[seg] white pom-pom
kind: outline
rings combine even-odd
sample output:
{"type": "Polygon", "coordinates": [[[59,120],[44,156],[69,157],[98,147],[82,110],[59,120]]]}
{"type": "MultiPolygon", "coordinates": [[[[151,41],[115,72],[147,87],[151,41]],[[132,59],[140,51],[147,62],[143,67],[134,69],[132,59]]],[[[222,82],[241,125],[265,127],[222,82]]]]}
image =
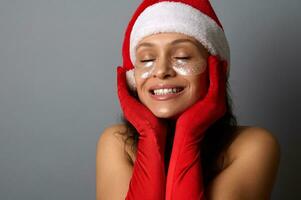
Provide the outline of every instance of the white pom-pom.
{"type": "Polygon", "coordinates": [[[130,88],[130,89],[135,91],[136,89],[136,84],[134,76],[134,69],[132,69],[128,71],[127,70],[126,75],[127,83],[130,88]]]}

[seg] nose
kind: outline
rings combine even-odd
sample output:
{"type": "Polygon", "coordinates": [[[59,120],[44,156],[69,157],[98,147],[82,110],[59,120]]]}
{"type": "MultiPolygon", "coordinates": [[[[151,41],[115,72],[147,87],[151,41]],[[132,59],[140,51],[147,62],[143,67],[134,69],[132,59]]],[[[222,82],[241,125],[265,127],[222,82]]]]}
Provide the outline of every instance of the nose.
{"type": "Polygon", "coordinates": [[[173,68],[172,68],[170,63],[168,59],[164,58],[161,58],[160,60],[159,58],[155,66],[154,70],[152,74],[153,77],[156,77],[161,79],[165,79],[169,77],[172,77],[176,75],[176,73],[173,68]]]}

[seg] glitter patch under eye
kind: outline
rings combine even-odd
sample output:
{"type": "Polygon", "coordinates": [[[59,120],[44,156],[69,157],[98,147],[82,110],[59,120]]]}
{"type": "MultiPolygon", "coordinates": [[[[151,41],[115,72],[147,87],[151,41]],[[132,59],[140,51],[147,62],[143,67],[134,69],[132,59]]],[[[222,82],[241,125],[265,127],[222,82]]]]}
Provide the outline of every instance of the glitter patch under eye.
{"type": "Polygon", "coordinates": [[[143,65],[146,67],[150,67],[155,63],[153,61],[150,61],[146,62],[147,63],[143,65]]]}
{"type": "Polygon", "coordinates": [[[178,60],[173,64],[172,68],[179,74],[182,75],[195,75],[199,74],[203,72],[203,67],[199,65],[188,63],[186,61],[182,60],[178,60]]]}
{"type": "Polygon", "coordinates": [[[150,77],[153,72],[154,68],[154,61],[145,61],[141,66],[140,65],[138,70],[137,68],[137,73],[139,74],[140,78],[145,79],[150,77]]]}
{"type": "Polygon", "coordinates": [[[142,79],[146,79],[146,78],[150,77],[150,72],[146,72],[142,74],[141,77],[142,79]]]}
{"type": "MultiPolygon", "coordinates": [[[[170,67],[172,67],[174,71],[180,75],[188,76],[191,75],[197,75],[203,72],[205,68],[201,63],[189,63],[188,61],[182,59],[180,59],[173,63],[170,63],[170,67]]],[[[151,77],[151,76],[155,70],[156,66],[154,61],[145,61],[135,69],[136,71],[136,75],[143,79],[147,79],[147,78],[151,77]]]]}

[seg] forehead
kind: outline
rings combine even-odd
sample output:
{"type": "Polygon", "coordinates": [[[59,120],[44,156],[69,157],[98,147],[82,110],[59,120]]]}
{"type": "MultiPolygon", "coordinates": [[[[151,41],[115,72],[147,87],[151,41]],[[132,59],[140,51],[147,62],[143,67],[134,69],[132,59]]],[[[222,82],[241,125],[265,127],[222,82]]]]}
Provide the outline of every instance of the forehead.
{"type": "Polygon", "coordinates": [[[203,45],[197,40],[193,37],[181,33],[177,33],[173,32],[171,33],[160,33],[154,34],[147,36],[140,40],[138,44],[137,45],[136,50],[137,50],[141,47],[146,47],[165,46],[174,46],[180,44],[184,44],[194,46],[200,49],[204,49],[203,45]]]}
{"type": "Polygon", "coordinates": [[[185,34],[173,32],[167,32],[163,33],[158,33],[149,35],[143,38],[140,42],[152,40],[157,39],[162,39],[166,40],[170,39],[170,40],[183,38],[193,40],[191,41],[197,42],[197,40],[193,37],[189,36],[185,34]]]}

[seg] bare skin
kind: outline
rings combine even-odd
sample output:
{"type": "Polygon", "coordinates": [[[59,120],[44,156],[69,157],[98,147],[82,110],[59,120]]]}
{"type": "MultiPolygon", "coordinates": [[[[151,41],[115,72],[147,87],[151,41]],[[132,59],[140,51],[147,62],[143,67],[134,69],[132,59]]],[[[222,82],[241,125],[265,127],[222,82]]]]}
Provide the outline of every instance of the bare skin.
{"type": "Polygon", "coordinates": [[[137,86],[137,91],[141,102],[146,106],[158,117],[165,118],[169,118],[177,116],[188,107],[195,103],[195,102],[206,95],[208,86],[209,86],[207,60],[209,54],[205,48],[195,39],[186,35],[177,33],[162,33],[149,36],[140,41],[136,49],[136,55],[137,59],[134,65],[136,66],[134,73],[137,86]],[[185,88],[179,97],[163,101],[154,100],[151,96],[149,90],[153,85],[166,84],[179,85],[185,88]],[[181,60],[183,58],[188,58],[183,60],[185,60],[188,66],[200,66],[200,73],[189,75],[183,75],[179,74],[170,66],[173,62],[181,60]],[[139,72],[142,64],[146,60],[150,60],[154,62],[156,66],[151,76],[147,78],[142,78],[139,72]],[[182,40],[182,42],[172,44],[172,42],[178,41],[182,40]],[[153,46],[142,46],[147,43],[153,46]]]}
{"type": "MultiPolygon", "coordinates": [[[[225,162],[221,169],[219,174],[214,178],[206,189],[206,196],[208,200],[269,200],[276,179],[280,158],[280,146],[277,140],[269,130],[260,127],[244,126],[240,126],[235,137],[226,152],[225,162]]],[[[117,124],[109,127],[104,130],[100,137],[97,145],[96,158],[96,200],[123,200],[126,196],[133,169],[133,163],[135,160],[135,152],[130,148],[131,141],[125,147],[127,154],[124,154],[124,143],[125,135],[117,133],[124,133],[126,128],[124,124],[117,124]]]]}
{"type": "MultiPolygon", "coordinates": [[[[174,118],[187,108],[205,95],[208,87],[208,73],[206,64],[202,73],[195,75],[180,75],[176,73],[170,68],[168,64],[172,59],[183,56],[189,56],[191,62],[202,63],[208,56],[208,52],[197,41],[190,37],[181,34],[171,33],[165,33],[146,37],[138,44],[147,43],[152,43],[152,46],[138,48],[136,53],[137,57],[136,66],[143,60],[154,59],[157,65],[151,76],[145,79],[140,76],[138,72],[135,72],[135,80],[137,84],[137,90],[139,98],[143,104],[149,108],[157,117],[166,118],[174,118]],[[179,83],[186,88],[183,93],[177,100],[173,99],[159,102],[151,98],[149,94],[149,88],[153,85],[159,83],[169,83],[167,84],[179,83]],[[171,42],[179,39],[190,39],[190,42],[175,45],[171,45],[171,42]]],[[[269,130],[263,128],[248,126],[240,126],[230,146],[225,152],[225,161],[221,167],[220,172],[211,182],[206,189],[206,196],[208,200],[269,200],[276,177],[280,160],[280,146],[277,140],[269,130]]],[[[101,135],[97,144],[96,159],[96,200],[120,200],[125,199],[128,190],[128,186],[132,175],[133,165],[135,161],[135,150],[130,149],[131,141],[124,146],[126,128],[125,124],[114,124],[105,129],[101,135]],[[125,146],[126,154],[123,151],[125,146]]],[[[222,159],[222,153],[218,159],[222,159]]]]}

